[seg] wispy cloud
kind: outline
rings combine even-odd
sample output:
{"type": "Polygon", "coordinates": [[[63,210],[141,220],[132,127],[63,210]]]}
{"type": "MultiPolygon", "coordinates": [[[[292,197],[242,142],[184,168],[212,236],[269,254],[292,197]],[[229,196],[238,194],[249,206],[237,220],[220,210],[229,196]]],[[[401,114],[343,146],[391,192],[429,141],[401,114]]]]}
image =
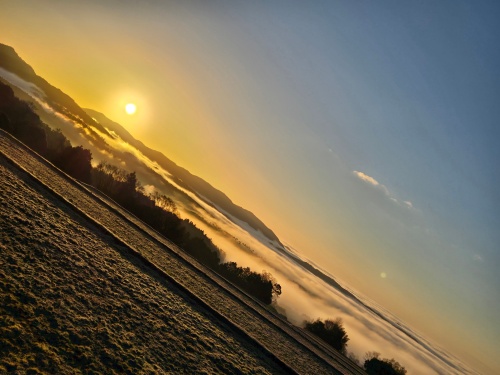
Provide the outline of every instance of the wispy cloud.
{"type": "Polygon", "coordinates": [[[365,174],[365,173],[357,171],[353,171],[353,172],[357,177],[366,182],[375,186],[381,186],[379,182],[372,177],[365,174]]]}
{"type": "Polygon", "coordinates": [[[353,171],[353,174],[359,179],[365,183],[372,186],[380,191],[391,201],[401,206],[405,207],[409,209],[414,209],[413,203],[409,200],[403,201],[398,199],[391,193],[387,187],[379,182],[374,178],[362,172],[358,171],[353,171]]]}
{"type": "Polygon", "coordinates": [[[361,180],[366,183],[376,188],[384,193],[387,197],[396,202],[398,201],[390,194],[390,193],[386,186],[380,183],[374,178],[362,172],[358,171],[353,171],[353,174],[361,180]]]}
{"type": "Polygon", "coordinates": [[[403,203],[407,205],[407,207],[412,208],[413,208],[413,205],[411,201],[404,201],[403,203]]]}

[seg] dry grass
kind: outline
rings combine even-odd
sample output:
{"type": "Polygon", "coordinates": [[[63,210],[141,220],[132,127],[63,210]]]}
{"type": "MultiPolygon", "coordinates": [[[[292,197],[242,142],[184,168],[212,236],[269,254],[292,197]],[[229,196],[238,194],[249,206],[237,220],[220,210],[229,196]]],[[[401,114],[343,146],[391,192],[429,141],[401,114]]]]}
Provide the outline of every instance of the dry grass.
{"type": "Polygon", "coordinates": [[[29,181],[23,174],[2,161],[0,168],[2,187],[0,191],[0,372],[35,374],[94,373],[138,374],[169,373],[279,373],[284,369],[252,342],[226,324],[217,320],[210,311],[199,306],[179,289],[124,251],[112,238],[85,221],[35,183],[29,181]]]}

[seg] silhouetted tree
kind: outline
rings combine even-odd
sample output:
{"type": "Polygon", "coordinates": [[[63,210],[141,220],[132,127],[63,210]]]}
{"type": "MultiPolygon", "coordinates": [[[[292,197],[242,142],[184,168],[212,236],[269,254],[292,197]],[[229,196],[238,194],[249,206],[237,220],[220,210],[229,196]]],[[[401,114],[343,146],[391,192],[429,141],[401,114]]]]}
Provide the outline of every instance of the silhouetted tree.
{"type": "Polygon", "coordinates": [[[282,290],[281,285],[277,283],[276,279],[268,272],[263,272],[262,274],[262,278],[272,284],[272,300],[275,301],[282,294],[282,290]]]}
{"type": "Polygon", "coordinates": [[[2,129],[10,133],[12,133],[14,129],[9,119],[6,114],[2,112],[1,114],[0,112],[0,129],[2,129]]]}
{"type": "Polygon", "coordinates": [[[364,368],[366,372],[370,375],[405,375],[407,372],[403,366],[393,359],[380,359],[380,354],[375,352],[368,352],[365,356],[364,368]]]}
{"type": "Polygon", "coordinates": [[[157,206],[165,210],[173,213],[177,213],[177,208],[175,203],[171,198],[159,193],[159,192],[156,191],[152,194],[150,194],[150,198],[153,199],[156,205],[157,206]]]}
{"type": "Polygon", "coordinates": [[[264,272],[259,274],[259,273],[251,271],[249,267],[240,267],[234,262],[221,263],[217,268],[218,272],[227,279],[265,304],[271,304],[281,293],[281,286],[275,282],[274,278],[268,273],[264,272]]]}
{"type": "Polygon", "coordinates": [[[47,159],[53,162],[59,155],[62,151],[71,146],[71,144],[67,138],[63,135],[61,129],[53,130],[47,127],[45,130],[45,132],[47,143],[47,153],[46,155],[47,159]]]}
{"type": "Polygon", "coordinates": [[[324,341],[343,354],[346,354],[347,344],[349,338],[343,326],[343,321],[339,318],[333,320],[328,319],[323,322],[319,319],[315,320],[317,321],[309,322],[307,321],[304,323],[305,329],[309,331],[324,341]]]}
{"type": "Polygon", "coordinates": [[[38,153],[44,156],[47,150],[47,144],[44,131],[47,126],[43,123],[30,105],[26,102],[22,101],[15,96],[11,87],[0,82],[0,127],[8,132],[20,140],[38,153]]]}
{"type": "Polygon", "coordinates": [[[85,149],[81,146],[74,147],[68,146],[53,159],[54,164],[73,177],[84,182],[89,183],[92,168],[91,163],[92,158],[90,150],[85,149]]]}

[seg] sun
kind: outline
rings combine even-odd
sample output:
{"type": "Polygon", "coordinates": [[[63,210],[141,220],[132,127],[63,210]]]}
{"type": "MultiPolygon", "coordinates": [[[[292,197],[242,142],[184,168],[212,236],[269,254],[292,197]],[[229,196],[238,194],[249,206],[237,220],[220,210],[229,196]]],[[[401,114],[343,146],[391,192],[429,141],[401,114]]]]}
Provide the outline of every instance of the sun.
{"type": "Polygon", "coordinates": [[[125,110],[127,114],[132,115],[136,112],[137,108],[135,104],[131,103],[129,103],[125,105],[125,110]]]}

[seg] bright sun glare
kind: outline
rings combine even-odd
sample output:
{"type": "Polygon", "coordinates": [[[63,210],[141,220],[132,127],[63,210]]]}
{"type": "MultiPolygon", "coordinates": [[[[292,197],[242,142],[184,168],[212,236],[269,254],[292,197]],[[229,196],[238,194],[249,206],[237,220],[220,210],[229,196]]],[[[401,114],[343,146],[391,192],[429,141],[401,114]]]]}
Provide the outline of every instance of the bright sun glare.
{"type": "Polygon", "coordinates": [[[135,113],[137,109],[136,105],[132,103],[127,103],[125,107],[125,110],[127,114],[131,115],[135,113]]]}

